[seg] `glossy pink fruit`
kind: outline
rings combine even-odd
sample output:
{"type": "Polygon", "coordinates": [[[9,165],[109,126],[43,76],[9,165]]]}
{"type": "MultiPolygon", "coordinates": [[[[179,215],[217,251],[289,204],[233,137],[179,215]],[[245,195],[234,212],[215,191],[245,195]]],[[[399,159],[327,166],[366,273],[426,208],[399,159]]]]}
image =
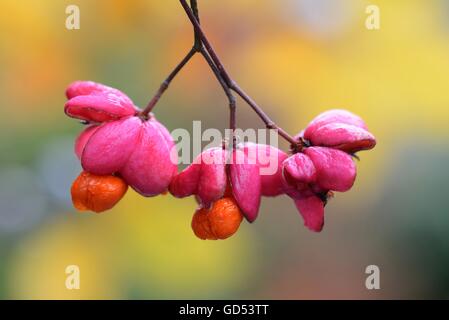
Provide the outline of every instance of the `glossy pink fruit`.
{"type": "Polygon", "coordinates": [[[248,221],[251,222],[255,221],[258,215],[261,200],[262,190],[262,183],[258,165],[249,161],[244,154],[244,151],[237,149],[233,152],[232,158],[233,160],[230,166],[230,178],[234,197],[243,213],[248,221]]]}
{"type": "Polygon", "coordinates": [[[370,133],[364,129],[351,125],[339,123],[332,123],[323,126],[316,130],[310,139],[311,144],[315,146],[324,146],[341,150],[349,153],[353,153],[359,151],[372,149],[376,143],[375,137],[370,133]]]}
{"type": "MultiPolygon", "coordinates": [[[[84,170],[99,175],[107,175],[115,173],[119,173],[129,185],[144,196],[153,196],[166,191],[171,180],[177,169],[173,153],[175,151],[174,142],[167,137],[168,132],[162,133],[162,129],[155,118],[145,121],[137,117],[130,117],[121,120],[105,123],[95,129],[86,142],[81,157],[81,163],[84,170]]],[[[82,142],[85,136],[89,135],[91,131],[81,134],[82,142]]],[[[81,142],[77,148],[81,149],[81,142]]]]}
{"type": "Polygon", "coordinates": [[[303,196],[298,196],[294,201],[297,208],[303,218],[305,226],[311,230],[316,232],[320,232],[324,225],[324,203],[320,198],[315,195],[311,194],[306,194],[303,196]]]}
{"type": "Polygon", "coordinates": [[[356,126],[362,128],[366,130],[368,129],[364,121],[358,116],[346,110],[340,109],[334,109],[323,112],[316,117],[309,123],[304,131],[304,136],[306,139],[310,139],[314,132],[321,127],[330,123],[342,123],[356,126]]]}
{"type": "Polygon", "coordinates": [[[195,159],[193,163],[180,173],[173,178],[169,190],[175,196],[180,198],[192,195],[196,195],[203,206],[208,208],[215,201],[223,197],[227,185],[226,164],[226,150],[218,147],[209,149],[203,152],[195,159]]]}
{"type": "Polygon", "coordinates": [[[137,110],[130,98],[120,91],[116,89],[100,84],[89,81],[78,81],[71,84],[67,89],[66,94],[69,99],[66,103],[64,110],[67,115],[71,117],[92,122],[104,122],[118,119],[136,114],[137,110]]]}
{"type": "Polygon", "coordinates": [[[126,95],[119,90],[100,84],[88,81],[78,81],[71,84],[65,93],[69,99],[65,106],[65,111],[69,116],[88,121],[99,123],[88,127],[79,135],[75,143],[75,153],[80,158],[83,169],[90,173],[98,175],[120,175],[132,187],[143,196],[153,196],[165,192],[177,170],[176,150],[172,138],[166,128],[153,117],[149,119],[141,119],[137,114],[138,109],[126,95]]]}
{"type": "MultiPolygon", "coordinates": [[[[209,207],[214,202],[224,197],[227,186],[228,186],[240,209],[248,221],[252,222],[257,218],[262,194],[262,177],[260,174],[260,168],[257,162],[254,158],[249,158],[246,152],[248,150],[242,145],[231,153],[230,159],[230,163],[227,163],[228,156],[228,151],[221,148],[212,148],[205,151],[190,165],[175,177],[173,179],[170,185],[170,192],[175,196],[180,198],[192,195],[196,195],[201,205],[205,207],[209,207]]],[[[278,173],[275,169],[274,174],[278,173]]]]}
{"type": "Polygon", "coordinates": [[[317,175],[315,167],[311,159],[306,155],[302,153],[298,153],[293,155],[283,162],[284,192],[293,197],[299,196],[300,192],[306,189],[308,189],[311,184],[316,182],[317,175]]]}
{"type": "Polygon", "coordinates": [[[244,143],[241,147],[247,157],[249,162],[257,164],[261,178],[261,189],[262,195],[271,197],[280,195],[284,192],[282,178],[282,162],[289,157],[286,153],[270,145],[250,143],[244,143]]]}
{"type": "Polygon", "coordinates": [[[321,114],[317,117],[308,125],[303,134],[304,138],[309,141],[312,146],[323,146],[341,150],[350,153],[354,153],[358,151],[372,149],[376,143],[375,137],[368,131],[366,125],[361,118],[345,110],[331,110],[321,114]]]}
{"type": "Polygon", "coordinates": [[[91,125],[87,127],[80,133],[75,142],[75,153],[79,160],[80,158],[81,160],[82,153],[87,143],[91,136],[95,133],[99,126],[95,125],[91,125]]]}
{"type": "Polygon", "coordinates": [[[328,190],[332,190],[342,192],[348,191],[354,183],[356,176],[356,168],[351,156],[342,151],[334,149],[322,147],[308,147],[304,152],[312,161],[316,170],[316,184],[323,189],[328,190]]]}
{"type": "Polygon", "coordinates": [[[335,149],[323,147],[307,147],[302,151],[291,156],[283,162],[283,180],[285,193],[293,199],[297,208],[304,220],[305,225],[310,229],[314,231],[321,231],[324,223],[324,208],[325,202],[329,195],[329,190],[339,191],[343,192],[349,190],[352,186],[356,177],[356,168],[351,156],[343,151],[335,149]]]}

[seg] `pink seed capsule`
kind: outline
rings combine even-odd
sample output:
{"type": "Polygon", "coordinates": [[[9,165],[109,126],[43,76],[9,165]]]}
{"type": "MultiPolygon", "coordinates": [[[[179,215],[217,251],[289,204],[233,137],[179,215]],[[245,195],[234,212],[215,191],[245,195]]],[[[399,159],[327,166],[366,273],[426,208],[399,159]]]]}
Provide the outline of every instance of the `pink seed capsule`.
{"type": "Polygon", "coordinates": [[[346,110],[338,109],[334,109],[322,113],[317,116],[309,123],[304,132],[304,138],[309,140],[313,135],[315,131],[321,127],[330,123],[342,123],[359,127],[368,130],[368,129],[364,121],[358,116],[346,110]]]}
{"type": "Polygon", "coordinates": [[[71,117],[92,122],[102,122],[114,120],[129,116],[135,115],[137,111],[137,107],[135,107],[131,99],[119,90],[97,83],[89,81],[78,81],[71,84],[66,91],[66,95],[70,99],[66,102],[64,110],[67,115],[71,117]]]}
{"type": "Polygon", "coordinates": [[[203,152],[185,169],[173,178],[169,188],[170,192],[176,197],[181,198],[192,195],[196,195],[201,205],[208,208],[211,204],[224,196],[227,183],[226,166],[226,156],[227,152],[221,148],[211,148],[203,152]]]}
{"type": "Polygon", "coordinates": [[[352,187],[356,177],[356,167],[350,155],[340,150],[323,147],[310,147],[305,149],[304,153],[311,159],[316,169],[317,176],[316,179],[316,184],[323,189],[338,191],[342,192],[347,191],[352,187]]]}
{"type": "Polygon", "coordinates": [[[184,197],[192,195],[196,196],[202,207],[209,207],[216,201],[224,197],[233,197],[247,220],[251,222],[257,218],[262,194],[262,183],[258,165],[248,158],[242,146],[231,152],[230,158],[231,162],[227,163],[227,157],[228,151],[218,148],[212,148],[205,151],[190,165],[180,173],[173,178],[169,189],[172,194],[177,197],[184,197]]]}
{"type": "Polygon", "coordinates": [[[307,127],[299,136],[305,139],[313,146],[323,146],[341,150],[352,154],[358,151],[372,149],[376,144],[376,139],[369,131],[364,121],[358,116],[348,111],[336,109],[324,112],[311,121],[307,127]]]}
{"type": "Polygon", "coordinates": [[[242,145],[241,147],[245,154],[248,158],[248,162],[256,164],[259,168],[259,173],[261,177],[261,191],[263,196],[274,197],[283,194],[282,169],[282,163],[289,157],[286,153],[271,145],[259,144],[249,142],[242,145]]]}
{"type": "Polygon", "coordinates": [[[75,153],[80,158],[83,169],[87,172],[97,175],[119,175],[136,191],[145,196],[154,196],[166,192],[171,181],[177,170],[177,160],[174,142],[168,130],[153,117],[142,119],[137,116],[138,109],[133,103],[129,97],[119,90],[97,83],[89,81],[78,81],[71,84],[65,92],[69,99],[65,106],[65,113],[71,117],[101,124],[88,126],[78,137],[75,144],[75,153]]]}
{"type": "Polygon", "coordinates": [[[376,144],[375,137],[365,129],[352,125],[341,123],[330,123],[316,129],[309,139],[312,145],[317,146],[324,146],[341,150],[350,153],[354,153],[358,151],[372,149],[376,144]]]}
{"type": "Polygon", "coordinates": [[[320,232],[324,225],[324,204],[322,200],[318,197],[314,195],[303,195],[294,200],[294,201],[297,208],[304,220],[304,225],[311,230],[316,232],[320,232]]]}

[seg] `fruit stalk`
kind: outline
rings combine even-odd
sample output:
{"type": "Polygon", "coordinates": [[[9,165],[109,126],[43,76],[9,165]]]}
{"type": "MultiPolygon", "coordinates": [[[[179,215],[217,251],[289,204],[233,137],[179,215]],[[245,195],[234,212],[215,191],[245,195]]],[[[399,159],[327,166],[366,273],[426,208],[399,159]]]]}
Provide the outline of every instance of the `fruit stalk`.
{"type": "Polygon", "coordinates": [[[252,108],[265,124],[267,128],[277,130],[278,134],[293,145],[297,146],[299,142],[290,135],[283,129],[276,124],[249,95],[244,92],[236,82],[232,79],[219,58],[201,27],[194,13],[185,0],[179,0],[193,26],[198,37],[200,37],[206,51],[209,53],[210,57],[216,66],[221,75],[226,82],[228,87],[237,94],[252,108]]]}
{"type": "Polygon", "coordinates": [[[190,0],[190,7],[186,0],[179,0],[194,28],[194,45],[187,54],[169,75],[157,91],[146,107],[141,113],[142,116],[147,117],[153,109],[161,97],[168,88],[171,82],[196,53],[201,53],[222,87],[228,99],[230,114],[229,127],[232,132],[232,145],[235,146],[235,140],[234,131],[236,128],[236,100],[232,92],[234,92],[244,100],[255,112],[264,123],[267,128],[276,130],[279,135],[291,144],[293,150],[302,150],[302,142],[297,140],[274,122],[263,110],[230,76],[201,27],[199,20],[199,14],[197,0],[190,0]]]}
{"type": "Polygon", "coordinates": [[[171,82],[182,69],[190,60],[195,54],[197,52],[195,48],[192,48],[187,54],[175,68],[169,75],[166,79],[160,86],[156,93],[150,101],[146,107],[141,113],[141,115],[147,117],[152,110],[155,106],[163,94],[168,88],[171,82]]]}

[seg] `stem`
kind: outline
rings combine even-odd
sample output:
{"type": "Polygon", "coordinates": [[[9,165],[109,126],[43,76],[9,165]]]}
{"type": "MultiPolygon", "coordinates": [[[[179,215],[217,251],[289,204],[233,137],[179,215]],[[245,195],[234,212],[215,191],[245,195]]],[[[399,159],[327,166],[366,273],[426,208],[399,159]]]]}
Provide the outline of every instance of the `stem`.
{"type": "Polygon", "coordinates": [[[194,28],[195,39],[193,47],[169,75],[165,81],[160,86],[160,87],[146,107],[139,115],[147,117],[155,106],[163,94],[168,88],[171,82],[181,70],[197,52],[201,53],[221,85],[229,101],[230,115],[229,126],[232,132],[232,143],[235,148],[235,139],[234,132],[236,128],[236,101],[232,91],[236,92],[256,113],[263,121],[267,128],[276,130],[280,136],[289,142],[294,150],[301,150],[304,145],[300,138],[298,142],[284,130],[273,122],[270,118],[249,95],[245,93],[229,75],[209,41],[201,28],[199,21],[199,14],[197,0],[190,0],[190,7],[185,0],[179,0],[182,5],[194,28]]]}
{"type": "Polygon", "coordinates": [[[247,94],[234,82],[233,86],[230,88],[234,91],[251,107],[262,120],[265,124],[268,129],[272,129],[277,130],[278,134],[294,146],[298,145],[299,142],[291,136],[283,129],[276,124],[271,119],[257,104],[251,97],[247,94]]]}
{"type": "Polygon", "coordinates": [[[232,81],[226,70],[218,57],[210,43],[204,33],[199,23],[191,9],[185,0],[179,0],[184,9],[193,26],[194,26],[195,31],[201,39],[201,40],[210,56],[220,72],[230,87],[231,87],[232,81]]]}
{"type": "Polygon", "coordinates": [[[172,81],[183,67],[187,64],[197,51],[195,47],[193,47],[181,61],[169,75],[166,79],[160,86],[160,87],[156,93],[146,107],[140,114],[145,117],[147,117],[159,100],[163,94],[167,89],[172,81]]]}
{"type": "MultiPolygon", "coordinates": [[[[186,0],[179,0],[193,26],[197,35],[201,40],[204,45],[205,49],[210,56],[210,58],[226,83],[228,88],[237,93],[256,113],[263,121],[268,129],[272,129],[277,130],[278,134],[290,143],[294,149],[302,149],[303,145],[302,141],[298,141],[290,135],[283,129],[274,123],[270,118],[249,95],[245,93],[229,75],[203,31],[195,14],[187,4],[186,0]]],[[[231,125],[235,125],[235,111],[231,112],[231,125]]],[[[209,64],[215,73],[214,69],[209,62],[209,64]]],[[[198,10],[197,6],[195,10],[198,10]]]]}
{"type": "MultiPolygon", "coordinates": [[[[190,0],[190,5],[193,13],[198,23],[200,23],[199,12],[197,2],[197,0],[190,0]]],[[[197,51],[200,51],[202,47],[202,43],[201,38],[197,31],[196,31],[194,27],[194,49],[195,47],[197,51]]]]}
{"type": "MultiPolygon", "coordinates": [[[[229,103],[230,114],[229,127],[231,130],[231,140],[232,148],[236,148],[236,139],[234,134],[236,127],[236,100],[230,89],[228,84],[223,78],[218,68],[210,56],[208,52],[204,48],[201,36],[198,31],[194,28],[195,39],[194,46],[202,55],[206,61],[224,90],[224,92],[228,99],[229,103]]],[[[190,0],[190,6],[196,20],[200,25],[199,12],[197,2],[197,0],[190,0]]]]}
{"type": "Polygon", "coordinates": [[[223,78],[218,69],[209,55],[207,51],[203,47],[200,51],[206,61],[209,65],[214,74],[221,85],[228,99],[229,103],[230,116],[229,123],[229,127],[231,130],[231,138],[232,148],[236,148],[236,139],[235,135],[236,125],[236,100],[231,90],[226,82],[223,78]]]}
{"type": "Polygon", "coordinates": [[[230,129],[234,130],[236,129],[235,116],[236,101],[234,95],[233,95],[231,90],[226,82],[221,75],[217,67],[213,62],[207,51],[204,48],[200,51],[203,56],[215,75],[217,79],[221,85],[229,101],[230,110],[231,114],[230,121],[230,129]]]}

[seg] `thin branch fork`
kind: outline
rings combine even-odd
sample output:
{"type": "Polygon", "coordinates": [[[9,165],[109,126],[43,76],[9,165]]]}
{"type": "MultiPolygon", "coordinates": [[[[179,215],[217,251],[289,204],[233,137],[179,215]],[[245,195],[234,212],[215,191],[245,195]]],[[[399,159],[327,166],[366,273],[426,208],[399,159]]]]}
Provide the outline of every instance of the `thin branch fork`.
{"type": "Polygon", "coordinates": [[[141,113],[142,116],[147,117],[155,106],[163,94],[168,88],[171,82],[182,69],[190,60],[195,54],[198,51],[194,48],[193,47],[175,68],[169,75],[166,79],[160,86],[158,90],[146,107],[141,113]]]}
{"type": "MultiPolygon", "coordinates": [[[[161,86],[146,108],[142,111],[142,115],[147,116],[154,107],[173,79],[178,73],[197,52],[201,53],[221,85],[229,101],[230,115],[230,127],[233,133],[236,127],[236,102],[234,97],[232,91],[238,95],[252,108],[265,124],[267,128],[277,130],[278,134],[292,145],[292,148],[298,150],[302,149],[303,145],[301,140],[298,141],[277,125],[270,118],[258,105],[229,75],[205,34],[200,25],[198,11],[197,0],[190,0],[190,7],[185,0],[179,0],[193,26],[195,38],[193,47],[185,57],[172,72],[167,79],[163,82],[161,86]]],[[[232,141],[235,143],[234,135],[232,141]]]]}
{"type": "MultiPolygon", "coordinates": [[[[192,48],[175,68],[161,85],[146,107],[141,113],[142,116],[148,116],[166,90],[167,90],[171,82],[182,69],[191,59],[196,53],[201,53],[221,85],[229,101],[231,113],[235,113],[234,111],[236,104],[235,98],[232,93],[227,83],[223,78],[220,72],[214,62],[209,55],[209,53],[205,50],[200,36],[194,27],[194,44],[192,48]]],[[[197,0],[190,0],[193,14],[198,24],[199,22],[199,15],[198,11],[197,0]]],[[[235,121],[231,120],[230,127],[231,129],[235,129],[235,121]]],[[[231,119],[236,117],[231,115],[231,119]]]]}

